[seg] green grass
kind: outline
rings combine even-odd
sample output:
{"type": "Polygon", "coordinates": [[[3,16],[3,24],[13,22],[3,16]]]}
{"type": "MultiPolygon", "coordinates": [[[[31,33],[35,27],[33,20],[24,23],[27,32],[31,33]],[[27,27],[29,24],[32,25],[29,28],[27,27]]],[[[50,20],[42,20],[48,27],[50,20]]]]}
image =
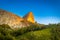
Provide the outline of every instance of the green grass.
{"type": "Polygon", "coordinates": [[[52,40],[50,39],[51,35],[50,29],[43,29],[45,30],[33,31],[29,32],[24,34],[17,37],[17,39],[24,40],[52,40]]]}
{"type": "Polygon", "coordinates": [[[60,24],[49,24],[51,25],[46,25],[42,27],[33,25],[29,27],[20,29],[18,30],[12,30],[11,27],[10,29],[8,25],[0,25],[0,40],[60,40],[60,24]]]}

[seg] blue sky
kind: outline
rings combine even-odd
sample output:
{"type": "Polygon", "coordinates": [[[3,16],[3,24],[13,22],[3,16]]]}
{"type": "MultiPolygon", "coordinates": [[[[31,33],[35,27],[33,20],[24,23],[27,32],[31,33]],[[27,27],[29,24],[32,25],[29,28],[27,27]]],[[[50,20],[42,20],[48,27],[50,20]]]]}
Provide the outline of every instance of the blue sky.
{"type": "Polygon", "coordinates": [[[36,21],[39,23],[44,24],[55,23],[59,23],[60,21],[60,0],[0,0],[0,9],[2,9],[13,13],[17,15],[22,17],[29,12],[33,12],[35,18],[35,22],[36,21]]]}

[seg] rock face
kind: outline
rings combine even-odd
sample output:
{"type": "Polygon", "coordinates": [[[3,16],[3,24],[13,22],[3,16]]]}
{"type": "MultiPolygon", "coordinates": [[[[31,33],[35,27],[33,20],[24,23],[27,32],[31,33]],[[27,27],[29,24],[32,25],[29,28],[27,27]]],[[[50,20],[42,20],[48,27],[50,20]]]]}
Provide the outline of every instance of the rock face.
{"type": "Polygon", "coordinates": [[[29,12],[28,14],[23,17],[24,19],[30,22],[35,23],[33,14],[31,13],[33,12],[29,12]]]}
{"type": "Polygon", "coordinates": [[[35,23],[34,22],[34,18],[32,14],[32,12],[31,12],[23,18],[20,17],[16,15],[11,13],[4,10],[0,10],[0,25],[3,24],[8,24],[12,29],[17,28],[15,29],[25,27],[30,25],[29,22],[35,23]]]}

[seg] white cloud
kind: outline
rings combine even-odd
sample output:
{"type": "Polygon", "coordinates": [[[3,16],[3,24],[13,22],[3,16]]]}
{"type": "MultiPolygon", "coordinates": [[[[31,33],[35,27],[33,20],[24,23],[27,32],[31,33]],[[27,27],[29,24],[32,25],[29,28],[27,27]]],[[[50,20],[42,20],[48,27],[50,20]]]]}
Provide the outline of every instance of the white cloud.
{"type": "Polygon", "coordinates": [[[49,17],[41,18],[39,17],[35,19],[38,23],[43,24],[47,24],[51,23],[52,24],[56,23],[60,23],[60,19],[59,19],[55,17],[49,17]]]}

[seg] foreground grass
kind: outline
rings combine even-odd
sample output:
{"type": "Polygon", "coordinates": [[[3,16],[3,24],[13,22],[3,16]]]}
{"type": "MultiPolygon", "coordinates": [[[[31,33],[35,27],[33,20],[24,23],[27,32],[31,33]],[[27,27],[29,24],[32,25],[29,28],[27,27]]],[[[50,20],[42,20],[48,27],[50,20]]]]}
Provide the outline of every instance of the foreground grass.
{"type": "Polygon", "coordinates": [[[12,30],[11,27],[10,29],[8,25],[0,25],[0,40],[60,40],[60,24],[49,24],[51,25],[46,25],[42,27],[33,25],[29,27],[20,29],[18,30],[12,30]]]}
{"type": "Polygon", "coordinates": [[[17,39],[22,40],[52,40],[50,39],[51,35],[50,29],[43,29],[45,30],[33,31],[29,32],[24,34],[17,37],[17,39]]]}

